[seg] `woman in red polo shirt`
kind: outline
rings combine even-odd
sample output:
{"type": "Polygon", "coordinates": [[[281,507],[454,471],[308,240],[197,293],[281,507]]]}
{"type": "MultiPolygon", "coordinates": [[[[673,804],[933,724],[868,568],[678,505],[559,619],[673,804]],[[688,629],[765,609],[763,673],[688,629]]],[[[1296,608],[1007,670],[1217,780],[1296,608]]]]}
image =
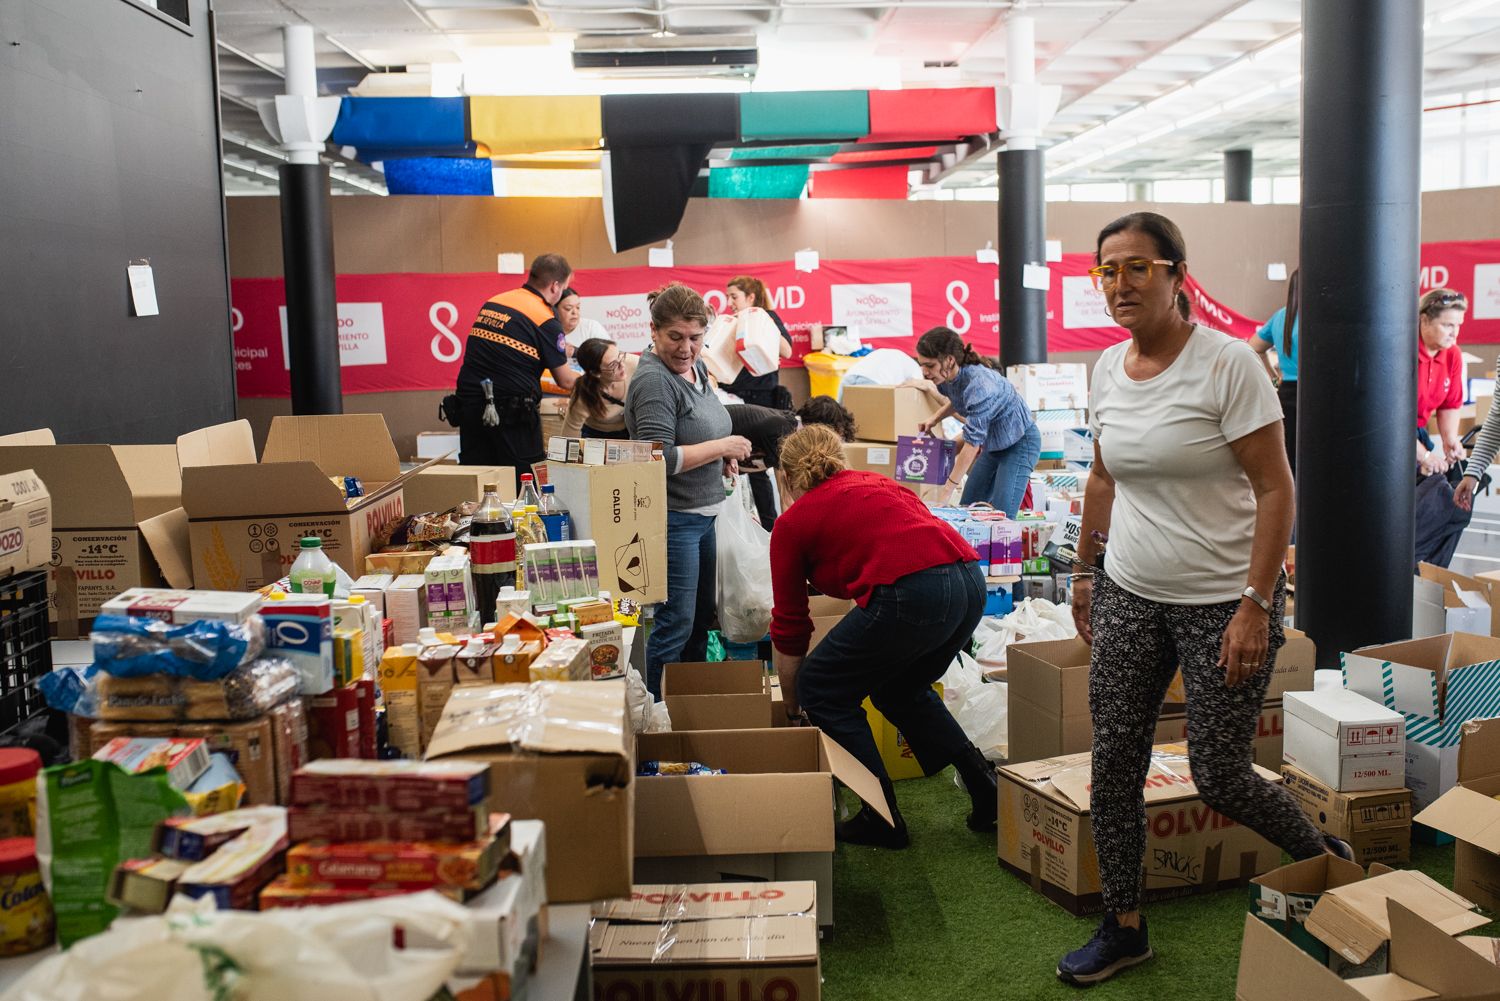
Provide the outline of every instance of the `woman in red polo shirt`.
{"type": "Polygon", "coordinates": [[[1463,293],[1443,288],[1430,291],[1422,296],[1419,307],[1418,373],[1417,458],[1423,474],[1446,473],[1452,464],[1465,458],[1466,453],[1459,439],[1459,411],[1465,398],[1464,363],[1456,341],[1468,307],[1463,293]],[[1425,426],[1435,411],[1440,442],[1434,442],[1425,426]]]}
{"type": "Polygon", "coordinates": [[[976,552],[948,525],[934,517],[914,493],[885,476],[846,468],[840,436],[828,427],[811,424],[785,438],[780,449],[780,465],[793,503],[775,523],[770,546],[774,607],[771,626],[775,663],[789,715],[805,715],[879,777],[895,826],[867,807],[836,829],[839,839],[847,842],[902,849],[909,844],[908,833],[861,705],[866,697],[905,736],[926,775],[954,764],[973,802],[967,825],[976,832],[996,829],[997,795],[994,769],[956,723],[932,687],[968,643],[982,615],[986,591],[976,552]],[[812,625],[808,612],[808,583],[827,596],[852,599],[856,607],[808,653],[812,625]]]}

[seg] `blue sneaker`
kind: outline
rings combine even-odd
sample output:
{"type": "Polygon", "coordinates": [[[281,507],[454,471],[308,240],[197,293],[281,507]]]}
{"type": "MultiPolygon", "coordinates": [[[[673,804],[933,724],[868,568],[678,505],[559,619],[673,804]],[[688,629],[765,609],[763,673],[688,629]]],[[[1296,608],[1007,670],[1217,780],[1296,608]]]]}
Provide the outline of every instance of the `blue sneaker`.
{"type": "Polygon", "coordinates": [[[1114,914],[1110,912],[1105,918],[1094,935],[1085,946],[1066,955],[1059,962],[1056,972],[1060,981],[1077,986],[1090,986],[1108,979],[1120,971],[1151,959],[1154,955],[1149,945],[1146,919],[1142,917],[1139,929],[1120,927],[1114,914]]]}

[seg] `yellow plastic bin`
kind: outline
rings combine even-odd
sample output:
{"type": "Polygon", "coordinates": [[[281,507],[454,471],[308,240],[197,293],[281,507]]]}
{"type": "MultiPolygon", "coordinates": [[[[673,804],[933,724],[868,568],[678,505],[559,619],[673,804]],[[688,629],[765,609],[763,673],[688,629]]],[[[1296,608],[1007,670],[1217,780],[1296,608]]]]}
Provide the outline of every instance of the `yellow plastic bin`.
{"type": "Polygon", "coordinates": [[[825,395],[837,398],[845,373],[857,363],[858,359],[824,352],[811,352],[804,356],[803,361],[809,376],[809,391],[812,396],[825,395]]]}

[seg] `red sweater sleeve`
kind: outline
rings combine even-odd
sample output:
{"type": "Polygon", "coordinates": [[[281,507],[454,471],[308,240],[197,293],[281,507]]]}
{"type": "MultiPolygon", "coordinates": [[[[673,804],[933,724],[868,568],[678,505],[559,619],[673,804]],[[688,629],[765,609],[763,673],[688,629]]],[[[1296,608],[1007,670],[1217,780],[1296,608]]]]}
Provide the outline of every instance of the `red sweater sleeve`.
{"type": "Polygon", "coordinates": [[[796,536],[800,519],[793,515],[794,505],[775,522],[770,543],[770,558],[774,601],[770,633],[775,649],[786,656],[802,656],[806,654],[813,628],[808,612],[807,579],[802,557],[802,547],[796,536]]]}

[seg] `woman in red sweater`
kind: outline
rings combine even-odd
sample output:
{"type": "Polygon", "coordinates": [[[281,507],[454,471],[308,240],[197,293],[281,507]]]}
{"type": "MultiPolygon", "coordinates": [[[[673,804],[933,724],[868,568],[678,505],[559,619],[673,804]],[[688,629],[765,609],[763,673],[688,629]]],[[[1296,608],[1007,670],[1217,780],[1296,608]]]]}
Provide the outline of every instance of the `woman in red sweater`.
{"type": "Polygon", "coordinates": [[[985,588],[975,551],[949,526],[933,516],[915,494],[883,475],[846,469],[841,438],[828,427],[812,425],[791,434],[781,445],[780,461],[793,503],[774,525],[770,548],[775,603],[771,627],[775,663],[789,714],[806,716],[880,778],[894,827],[867,806],[837,829],[840,841],[894,848],[906,848],[910,839],[861,704],[866,697],[905,735],[926,775],[955,764],[973,803],[967,826],[978,832],[996,829],[997,797],[995,771],[958,725],[931,688],[970,640],[984,608],[985,588]],[[854,600],[856,607],[808,654],[812,625],[808,612],[808,583],[824,594],[854,600]]]}

